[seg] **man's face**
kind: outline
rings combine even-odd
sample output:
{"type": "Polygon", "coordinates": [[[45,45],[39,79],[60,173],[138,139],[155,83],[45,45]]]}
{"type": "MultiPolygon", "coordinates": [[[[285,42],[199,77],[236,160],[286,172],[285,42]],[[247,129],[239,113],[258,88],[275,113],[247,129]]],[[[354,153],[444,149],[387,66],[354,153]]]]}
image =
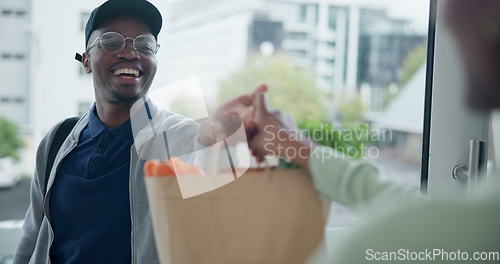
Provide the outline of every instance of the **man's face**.
{"type": "MultiPolygon", "coordinates": [[[[133,49],[133,45],[131,40],[127,40],[125,48],[121,52],[114,54],[107,52],[97,45],[83,55],[83,63],[86,70],[92,73],[96,97],[96,101],[118,104],[132,104],[137,100],[146,94],[152,83],[157,69],[157,63],[154,55],[146,55],[133,49]],[[131,75],[126,69],[134,70],[139,72],[138,76],[131,75]]],[[[138,20],[131,18],[116,18],[104,23],[100,28],[94,31],[89,40],[89,45],[105,32],[116,32],[121,34],[126,38],[134,38],[140,35],[152,35],[146,24],[138,20]]]]}

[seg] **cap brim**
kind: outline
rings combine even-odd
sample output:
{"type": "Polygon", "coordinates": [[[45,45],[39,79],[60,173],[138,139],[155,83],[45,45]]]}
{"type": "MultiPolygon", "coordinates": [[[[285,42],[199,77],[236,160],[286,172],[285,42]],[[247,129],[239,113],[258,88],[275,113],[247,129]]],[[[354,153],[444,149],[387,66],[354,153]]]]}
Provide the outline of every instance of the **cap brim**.
{"type": "Polygon", "coordinates": [[[140,19],[146,23],[150,28],[152,34],[156,37],[160,31],[162,26],[162,17],[158,9],[154,5],[147,1],[122,0],[120,1],[108,1],[103,4],[97,11],[95,15],[93,25],[94,23],[93,29],[97,28],[104,22],[110,19],[115,18],[121,16],[131,16],[136,17],[140,19]]]}
{"type": "MultiPolygon", "coordinates": [[[[92,32],[100,27],[105,22],[111,19],[124,16],[134,17],[144,22],[149,28],[153,36],[157,38],[162,26],[162,16],[158,9],[151,3],[145,0],[108,0],[92,12],[85,29],[85,40],[87,45],[92,32]]],[[[76,53],[75,59],[82,62],[82,55],[76,53]]]]}

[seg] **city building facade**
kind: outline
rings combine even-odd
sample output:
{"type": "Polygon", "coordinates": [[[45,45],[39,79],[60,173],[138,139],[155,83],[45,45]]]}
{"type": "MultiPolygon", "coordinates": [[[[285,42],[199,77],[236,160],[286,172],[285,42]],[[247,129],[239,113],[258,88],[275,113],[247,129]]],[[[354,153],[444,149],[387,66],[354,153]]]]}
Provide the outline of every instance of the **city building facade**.
{"type": "Polygon", "coordinates": [[[207,5],[197,0],[175,1],[169,9],[172,15],[169,22],[169,38],[166,43],[168,52],[172,53],[167,63],[172,80],[193,75],[199,76],[210,98],[217,92],[219,80],[241,67],[248,57],[261,50],[263,42],[267,45],[272,44],[273,52],[282,52],[293,58],[297,66],[308,69],[314,76],[318,87],[329,94],[342,93],[352,94],[360,90],[361,85],[368,83],[377,87],[397,82],[399,77],[397,71],[412,48],[425,41],[425,36],[414,32],[411,24],[408,20],[390,17],[385,9],[381,7],[358,4],[340,0],[235,0],[219,0],[207,5]]]}
{"type": "Polygon", "coordinates": [[[5,118],[17,124],[23,133],[27,133],[32,130],[30,113],[31,107],[30,101],[32,98],[30,92],[30,66],[31,58],[30,53],[31,33],[30,29],[31,19],[31,0],[4,0],[0,2],[0,32],[2,32],[2,41],[0,41],[0,77],[1,81],[0,88],[0,117],[5,118]]]}

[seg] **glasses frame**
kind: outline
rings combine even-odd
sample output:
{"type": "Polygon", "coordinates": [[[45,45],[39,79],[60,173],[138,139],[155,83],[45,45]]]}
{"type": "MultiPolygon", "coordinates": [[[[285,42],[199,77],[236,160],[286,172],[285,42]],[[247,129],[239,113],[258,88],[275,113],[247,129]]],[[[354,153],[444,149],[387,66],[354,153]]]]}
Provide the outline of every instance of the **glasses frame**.
{"type": "Polygon", "coordinates": [[[87,49],[86,52],[88,52],[94,47],[98,45],[106,52],[112,54],[117,54],[121,52],[125,49],[127,42],[127,40],[132,40],[132,47],[135,52],[145,55],[149,56],[154,55],[152,56],[156,55],[160,47],[160,45],[156,42],[155,38],[156,46],[154,51],[152,54],[148,54],[141,52],[137,50],[135,44],[137,39],[141,37],[149,37],[154,38],[153,36],[147,35],[141,35],[137,36],[134,38],[129,37],[125,37],[121,34],[117,32],[109,31],[102,34],[96,39],[93,42],[87,49]],[[101,42],[102,37],[108,33],[113,33],[118,35],[121,36],[124,41],[122,42],[124,43],[120,50],[115,52],[111,52],[102,47],[101,42]]]}

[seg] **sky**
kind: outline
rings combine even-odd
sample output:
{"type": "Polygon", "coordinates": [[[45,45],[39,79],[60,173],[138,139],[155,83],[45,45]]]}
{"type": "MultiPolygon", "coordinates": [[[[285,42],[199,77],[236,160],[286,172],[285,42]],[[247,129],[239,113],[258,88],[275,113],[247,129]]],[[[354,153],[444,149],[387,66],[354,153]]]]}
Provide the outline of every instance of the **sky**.
{"type": "MultiPolygon", "coordinates": [[[[323,0],[327,2],[349,4],[357,3],[367,6],[384,7],[388,10],[390,15],[396,18],[406,18],[414,22],[415,29],[420,32],[426,33],[428,28],[428,19],[430,3],[430,0],[323,0]]],[[[168,0],[169,3],[183,1],[185,0],[168,0]]]]}

